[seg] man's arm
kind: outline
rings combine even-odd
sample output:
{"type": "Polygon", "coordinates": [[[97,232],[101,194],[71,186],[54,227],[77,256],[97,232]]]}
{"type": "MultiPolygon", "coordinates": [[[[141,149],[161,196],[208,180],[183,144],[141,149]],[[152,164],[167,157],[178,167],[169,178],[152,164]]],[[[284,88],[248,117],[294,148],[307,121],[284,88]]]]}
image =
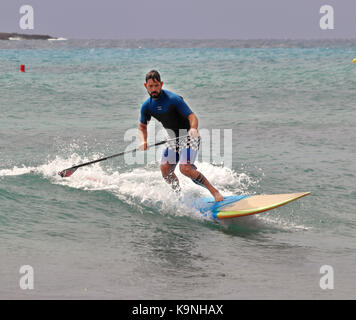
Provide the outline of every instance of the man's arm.
{"type": "Polygon", "coordinates": [[[138,128],[138,135],[140,142],[140,147],[139,145],[140,150],[147,150],[147,125],[140,122],[138,128]]]}
{"type": "Polygon", "coordinates": [[[190,123],[190,128],[193,129],[197,129],[198,127],[198,119],[194,113],[191,113],[188,117],[188,119],[190,123]]]}
{"type": "Polygon", "coordinates": [[[190,125],[190,129],[188,133],[192,138],[196,138],[199,137],[199,133],[197,129],[198,127],[198,118],[194,115],[196,114],[192,113],[188,116],[188,118],[190,125]]]}
{"type": "Polygon", "coordinates": [[[176,102],[177,108],[180,114],[188,119],[190,124],[190,129],[188,133],[192,138],[196,138],[200,136],[199,135],[197,128],[198,128],[198,119],[196,116],[185,102],[183,98],[184,97],[179,96],[176,102]]]}
{"type": "Polygon", "coordinates": [[[138,129],[138,134],[140,142],[141,142],[139,148],[141,150],[147,150],[147,125],[151,118],[151,116],[147,111],[147,101],[141,106],[140,113],[138,129]]]}

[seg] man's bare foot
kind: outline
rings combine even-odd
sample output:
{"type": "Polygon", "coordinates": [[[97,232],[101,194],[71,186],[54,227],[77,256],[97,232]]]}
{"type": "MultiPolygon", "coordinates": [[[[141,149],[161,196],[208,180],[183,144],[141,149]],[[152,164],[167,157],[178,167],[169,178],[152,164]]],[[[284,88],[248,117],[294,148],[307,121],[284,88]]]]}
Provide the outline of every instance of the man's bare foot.
{"type": "Polygon", "coordinates": [[[224,200],[224,198],[217,190],[217,192],[213,194],[213,196],[216,202],[218,202],[224,200]]]}

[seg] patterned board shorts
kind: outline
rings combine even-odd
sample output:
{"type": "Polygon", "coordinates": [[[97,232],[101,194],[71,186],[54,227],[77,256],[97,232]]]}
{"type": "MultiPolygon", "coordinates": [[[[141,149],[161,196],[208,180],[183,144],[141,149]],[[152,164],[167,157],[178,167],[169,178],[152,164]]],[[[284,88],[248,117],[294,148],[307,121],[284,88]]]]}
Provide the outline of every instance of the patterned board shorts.
{"type": "Polygon", "coordinates": [[[165,150],[164,150],[162,155],[161,164],[167,163],[172,164],[176,164],[179,162],[182,164],[193,164],[195,161],[199,151],[201,138],[199,137],[195,138],[189,137],[186,137],[171,141],[168,141],[165,146],[166,146],[165,150]]]}

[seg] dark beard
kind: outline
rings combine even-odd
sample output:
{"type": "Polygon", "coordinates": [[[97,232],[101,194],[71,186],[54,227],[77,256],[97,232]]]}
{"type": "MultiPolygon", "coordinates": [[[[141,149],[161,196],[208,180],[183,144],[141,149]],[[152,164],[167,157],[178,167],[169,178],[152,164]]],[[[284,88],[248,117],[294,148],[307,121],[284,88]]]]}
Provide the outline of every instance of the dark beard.
{"type": "Polygon", "coordinates": [[[154,94],[152,93],[148,94],[152,97],[151,98],[155,99],[159,99],[159,98],[161,95],[162,91],[158,92],[160,93],[154,93],[156,95],[152,95],[154,94]]]}

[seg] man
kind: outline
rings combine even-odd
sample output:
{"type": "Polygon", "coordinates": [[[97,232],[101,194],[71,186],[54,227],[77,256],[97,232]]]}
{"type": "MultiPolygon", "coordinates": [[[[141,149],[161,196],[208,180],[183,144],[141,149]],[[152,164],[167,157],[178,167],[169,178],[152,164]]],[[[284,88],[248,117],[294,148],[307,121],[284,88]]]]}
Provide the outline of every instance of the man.
{"type": "Polygon", "coordinates": [[[174,172],[177,162],[180,162],[179,168],[182,174],[192,179],[194,183],[207,188],[211,193],[216,201],[220,201],[224,199],[217,189],[213,187],[203,174],[199,172],[194,164],[200,145],[200,136],[198,130],[198,119],[181,97],[169,91],[162,89],[163,83],[159,74],[155,69],[146,74],[146,82],[144,85],[150,97],[143,104],[140,111],[140,120],[138,128],[141,143],[140,150],[147,150],[147,124],[150,120],[152,116],[156,119],[161,122],[171,138],[182,136],[182,132],[189,133],[186,137],[174,140],[171,143],[167,142],[166,147],[163,153],[160,167],[163,178],[171,185],[174,190],[179,191],[180,189],[178,179],[174,172]]]}

